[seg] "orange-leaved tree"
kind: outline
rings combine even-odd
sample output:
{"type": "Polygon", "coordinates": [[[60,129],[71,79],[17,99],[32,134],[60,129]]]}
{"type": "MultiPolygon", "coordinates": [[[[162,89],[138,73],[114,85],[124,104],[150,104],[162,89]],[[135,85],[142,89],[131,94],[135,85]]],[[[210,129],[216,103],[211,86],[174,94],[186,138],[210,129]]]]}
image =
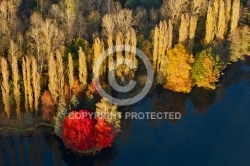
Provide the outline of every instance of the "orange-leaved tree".
{"type": "Polygon", "coordinates": [[[167,56],[167,66],[166,71],[167,79],[166,77],[167,83],[163,87],[176,92],[181,92],[188,93],[191,91],[193,84],[191,73],[191,64],[194,63],[194,59],[192,55],[189,54],[181,44],[177,44],[174,48],[168,51],[167,56]]]}

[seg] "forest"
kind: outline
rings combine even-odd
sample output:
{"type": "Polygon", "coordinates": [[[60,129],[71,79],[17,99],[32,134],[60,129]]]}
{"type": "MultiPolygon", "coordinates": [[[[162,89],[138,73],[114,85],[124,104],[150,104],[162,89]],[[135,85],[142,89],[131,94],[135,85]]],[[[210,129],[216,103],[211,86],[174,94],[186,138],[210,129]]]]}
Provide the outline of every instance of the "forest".
{"type": "MultiPolygon", "coordinates": [[[[108,110],[110,112],[117,112],[117,106],[110,103],[100,97],[95,88],[95,81],[92,77],[94,63],[102,52],[114,46],[126,45],[135,46],[144,52],[152,64],[153,70],[155,76],[154,85],[158,85],[175,92],[190,93],[194,86],[206,89],[215,90],[221,74],[230,63],[243,59],[245,55],[250,55],[250,0],[244,0],[122,0],[118,1],[112,0],[0,0],[0,46],[1,96],[2,100],[0,118],[3,124],[15,124],[17,119],[24,122],[23,126],[26,127],[36,123],[45,121],[54,126],[56,135],[62,136],[62,122],[66,116],[64,111],[71,110],[79,110],[83,108],[92,111],[108,110]]],[[[140,78],[143,86],[143,74],[146,68],[136,56],[136,51],[132,49],[130,53],[122,52],[110,53],[102,66],[98,76],[102,80],[102,85],[109,94],[114,93],[107,83],[107,73],[116,69],[116,78],[120,84],[126,84],[130,80],[140,78]],[[117,65],[113,62],[122,58],[131,60],[132,71],[127,65],[117,65]]],[[[110,121],[106,120],[118,133],[119,130],[120,116],[110,121]]],[[[96,127],[108,126],[99,118],[96,127]]]]}

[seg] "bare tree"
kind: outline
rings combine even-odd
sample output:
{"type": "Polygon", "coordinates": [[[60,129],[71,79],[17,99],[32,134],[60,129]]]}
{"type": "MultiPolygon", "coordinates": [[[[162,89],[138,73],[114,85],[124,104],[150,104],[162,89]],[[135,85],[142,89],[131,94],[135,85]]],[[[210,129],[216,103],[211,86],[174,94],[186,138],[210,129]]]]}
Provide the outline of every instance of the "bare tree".
{"type": "Polygon", "coordinates": [[[17,16],[18,11],[21,3],[21,0],[3,0],[1,1],[0,2],[0,21],[1,19],[0,26],[0,40],[1,44],[0,46],[2,53],[8,50],[8,44],[10,43],[10,39],[15,39],[18,33],[18,32],[22,30],[22,27],[19,19],[17,16]]]}
{"type": "Polygon", "coordinates": [[[40,74],[43,70],[45,62],[51,53],[55,53],[57,49],[59,49],[64,43],[65,38],[64,35],[63,31],[59,29],[58,24],[54,21],[50,19],[48,19],[44,20],[41,16],[41,14],[34,12],[31,17],[31,25],[29,30],[28,31],[28,36],[30,48],[29,48],[31,53],[35,55],[36,55],[38,62],[39,68],[39,72],[40,74]]]}
{"type": "Polygon", "coordinates": [[[187,10],[188,2],[188,0],[163,0],[163,3],[160,10],[161,10],[161,15],[165,18],[171,18],[173,20],[178,20],[183,12],[187,10]]]}
{"type": "Polygon", "coordinates": [[[33,13],[31,17],[31,27],[29,31],[28,32],[28,36],[30,37],[31,41],[29,42],[30,48],[32,53],[36,54],[38,60],[39,72],[40,73],[41,73],[43,68],[45,59],[46,59],[46,55],[44,51],[44,46],[43,35],[41,30],[43,25],[43,20],[41,16],[37,13],[33,13]]]}
{"type": "Polygon", "coordinates": [[[105,36],[113,36],[114,34],[115,27],[114,16],[113,18],[112,14],[107,14],[103,16],[102,21],[102,25],[104,32],[105,36]]]}
{"type": "Polygon", "coordinates": [[[132,25],[132,19],[133,19],[132,15],[132,11],[127,9],[123,9],[119,11],[117,15],[114,15],[114,19],[117,30],[118,31],[123,33],[124,35],[127,32],[132,25]]]}

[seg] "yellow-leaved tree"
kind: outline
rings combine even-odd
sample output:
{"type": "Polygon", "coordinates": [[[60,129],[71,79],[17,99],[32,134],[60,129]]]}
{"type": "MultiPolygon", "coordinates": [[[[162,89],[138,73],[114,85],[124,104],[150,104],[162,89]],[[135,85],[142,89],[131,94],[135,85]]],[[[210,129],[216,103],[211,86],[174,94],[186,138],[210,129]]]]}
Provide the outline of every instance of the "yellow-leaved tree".
{"type": "Polygon", "coordinates": [[[196,60],[192,68],[192,75],[194,80],[198,87],[202,87],[210,89],[214,89],[216,88],[215,81],[216,83],[219,79],[221,66],[219,55],[217,55],[213,53],[211,48],[209,49],[204,50],[196,56],[196,60]]]}
{"type": "Polygon", "coordinates": [[[167,76],[167,82],[164,86],[164,88],[177,92],[181,92],[188,93],[192,90],[193,83],[191,75],[191,64],[194,63],[194,59],[192,55],[188,54],[188,52],[187,52],[182,44],[177,44],[174,48],[168,51],[167,56],[167,61],[168,61],[166,70],[167,76]]]}

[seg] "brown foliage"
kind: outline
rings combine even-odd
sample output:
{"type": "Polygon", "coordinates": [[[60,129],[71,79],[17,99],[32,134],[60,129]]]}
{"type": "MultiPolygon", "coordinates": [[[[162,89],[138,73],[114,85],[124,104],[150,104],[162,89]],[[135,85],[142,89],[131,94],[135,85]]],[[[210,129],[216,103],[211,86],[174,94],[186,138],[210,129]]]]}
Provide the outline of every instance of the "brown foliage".
{"type": "Polygon", "coordinates": [[[69,101],[70,99],[70,88],[68,83],[67,82],[64,86],[64,97],[66,101],[69,101]]]}
{"type": "Polygon", "coordinates": [[[45,91],[42,95],[41,99],[42,105],[41,112],[42,110],[42,119],[48,121],[50,121],[52,119],[56,112],[56,106],[55,102],[54,102],[50,92],[49,91],[45,91]]]}
{"type": "Polygon", "coordinates": [[[73,88],[72,86],[72,91],[73,95],[78,96],[80,96],[83,90],[81,84],[79,80],[75,78],[74,81],[73,88]]]}

